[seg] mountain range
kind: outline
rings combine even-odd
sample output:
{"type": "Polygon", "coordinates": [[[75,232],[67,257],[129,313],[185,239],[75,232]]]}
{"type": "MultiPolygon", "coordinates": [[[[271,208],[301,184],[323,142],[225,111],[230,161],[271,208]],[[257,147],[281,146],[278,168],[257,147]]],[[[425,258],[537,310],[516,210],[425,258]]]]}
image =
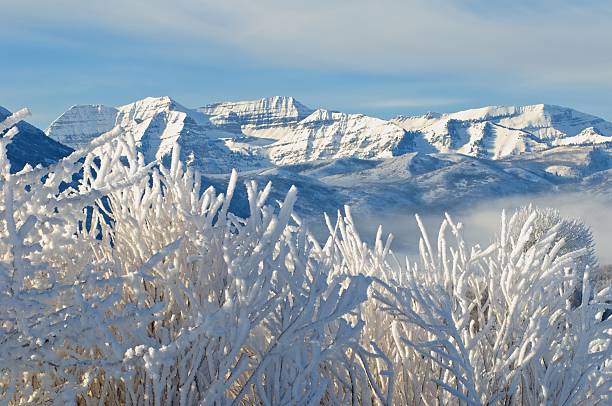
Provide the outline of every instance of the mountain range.
{"type": "MultiPolygon", "coordinates": [[[[279,198],[293,184],[297,185],[301,196],[297,209],[306,217],[319,216],[322,211],[334,212],[345,203],[362,212],[388,210],[432,211],[456,209],[490,198],[552,192],[574,191],[594,193],[612,201],[610,186],[612,175],[612,122],[565,107],[543,104],[525,106],[487,107],[445,114],[433,113],[417,116],[400,116],[387,120],[365,115],[310,108],[291,97],[271,97],[252,101],[222,102],[189,109],[169,97],[150,97],[123,106],[85,105],[73,106],[51,123],[43,133],[27,123],[20,123],[33,154],[24,154],[17,145],[11,155],[17,168],[30,158],[32,164],[51,162],[118,125],[134,138],[147,161],[166,160],[175,142],[181,145],[182,158],[200,171],[208,182],[223,188],[231,169],[236,168],[244,179],[272,180],[279,198]]],[[[237,206],[233,209],[240,212],[248,208],[237,206]]],[[[2,108],[0,117],[9,113],[2,108]]]]}
{"type": "Polygon", "coordinates": [[[464,155],[495,160],[565,145],[597,145],[609,143],[612,135],[612,122],[568,108],[544,104],[514,107],[487,107],[446,114],[430,113],[420,116],[399,116],[388,121],[360,114],[350,114],[320,109],[312,110],[291,97],[273,97],[250,101],[214,103],[197,108],[186,108],[168,96],[140,100],[117,108],[100,105],[86,105],[74,106],[57,118],[44,132],[49,136],[75,149],[118,124],[132,133],[148,159],[158,159],[166,155],[174,142],[181,144],[186,155],[193,155],[196,164],[208,173],[228,171],[217,158],[223,157],[225,162],[241,168],[295,164],[336,158],[384,159],[412,152],[428,153],[458,153],[464,155]]]}

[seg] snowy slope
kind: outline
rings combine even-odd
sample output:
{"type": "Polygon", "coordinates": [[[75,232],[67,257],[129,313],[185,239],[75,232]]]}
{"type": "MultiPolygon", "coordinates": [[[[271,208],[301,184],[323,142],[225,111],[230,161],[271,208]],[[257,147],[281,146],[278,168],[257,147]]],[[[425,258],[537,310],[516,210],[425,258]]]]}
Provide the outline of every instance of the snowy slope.
{"type": "MultiPolygon", "coordinates": [[[[7,153],[11,166],[11,172],[16,172],[20,170],[27,164],[34,166],[40,164],[45,166],[55,162],[71,153],[72,149],[50,138],[41,130],[24,121],[20,121],[16,126],[19,131],[14,137],[12,141],[7,147],[7,153]]],[[[10,111],[0,106],[0,122],[10,115],[10,111]]]]}
{"type": "Polygon", "coordinates": [[[89,142],[94,138],[112,129],[115,124],[118,110],[112,107],[101,105],[77,105],[71,107],[64,113],[50,124],[45,133],[50,137],[64,144],[76,149],[81,147],[89,142]]]}
{"type": "Polygon", "coordinates": [[[603,135],[599,130],[593,127],[589,127],[584,129],[578,134],[574,136],[571,136],[558,139],[553,142],[553,145],[557,146],[560,145],[594,145],[599,144],[612,143],[612,139],[611,132],[608,132],[607,135],[603,135]]]}
{"type": "MultiPolygon", "coordinates": [[[[190,124],[194,121],[188,110],[168,97],[149,97],[124,106],[119,107],[116,122],[134,137],[135,141],[139,143],[146,161],[152,161],[156,159],[160,159],[169,152],[184,132],[185,126],[190,124]]],[[[189,135],[204,137],[203,131],[194,124],[191,129],[194,133],[189,135]]]]}
{"type": "Polygon", "coordinates": [[[442,119],[421,130],[412,131],[414,135],[419,135],[438,152],[455,152],[478,157],[496,159],[533,150],[540,150],[549,147],[546,143],[541,141],[531,134],[522,130],[509,128],[487,121],[476,122],[462,121],[455,119],[442,119]]]}
{"type": "Polygon", "coordinates": [[[453,116],[468,117],[479,114],[491,121],[510,128],[522,129],[544,139],[557,139],[576,135],[586,128],[592,127],[608,135],[612,135],[612,124],[600,118],[571,109],[559,106],[542,104],[528,106],[510,107],[491,107],[457,113],[453,116]]]}
{"type": "Polygon", "coordinates": [[[233,168],[241,170],[261,167],[266,162],[253,152],[242,148],[234,147],[233,138],[243,136],[230,133],[223,127],[211,122],[210,117],[202,112],[184,107],[168,96],[153,98],[146,98],[118,108],[117,123],[133,136],[140,148],[147,162],[168,159],[175,142],[181,147],[181,158],[203,171],[211,173],[227,173],[233,168]]]}
{"type": "MultiPolygon", "coordinates": [[[[583,192],[586,199],[590,193],[607,194],[612,205],[612,194],[605,189],[611,183],[612,154],[608,148],[584,146],[555,147],[543,152],[527,152],[519,156],[490,160],[453,153],[437,153],[429,154],[417,152],[381,159],[337,158],[256,170],[240,174],[242,180],[257,179],[261,185],[272,180],[274,197],[280,199],[292,184],[297,186],[299,195],[297,211],[307,221],[315,232],[323,230],[321,211],[334,215],[339,207],[347,203],[353,208],[353,212],[366,222],[369,214],[379,218],[380,214],[410,218],[413,213],[459,213],[473,205],[504,197],[523,198],[526,205],[534,196],[560,195],[565,192],[583,192]],[[551,171],[552,166],[570,168],[578,177],[569,177],[551,171]]],[[[227,182],[227,175],[216,175],[208,181],[222,189],[227,182]]],[[[245,207],[234,207],[238,211],[245,214],[249,209],[245,207]]],[[[235,193],[244,193],[243,187],[235,193]]]]}
{"type": "Polygon", "coordinates": [[[293,164],[331,158],[352,157],[366,159],[389,157],[403,153],[413,148],[413,143],[406,131],[397,125],[381,119],[366,116],[359,114],[348,114],[319,109],[314,112],[294,126],[287,129],[286,134],[278,141],[266,147],[266,151],[271,161],[280,165],[293,164]]]}

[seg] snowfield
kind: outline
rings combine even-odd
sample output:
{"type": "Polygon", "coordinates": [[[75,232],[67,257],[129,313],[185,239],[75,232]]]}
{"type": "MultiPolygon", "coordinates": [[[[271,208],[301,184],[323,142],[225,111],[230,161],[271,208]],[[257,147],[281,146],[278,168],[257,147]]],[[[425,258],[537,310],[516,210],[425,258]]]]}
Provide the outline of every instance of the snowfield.
{"type": "Polygon", "coordinates": [[[500,215],[498,230],[479,244],[466,244],[463,225],[446,214],[435,233],[430,235],[419,216],[415,217],[421,234],[416,261],[408,261],[393,252],[393,238],[380,228],[369,245],[360,237],[352,210],[345,202],[384,211],[398,198],[417,207],[504,194],[525,187],[582,187],[595,190],[609,184],[609,149],[593,145],[541,147],[530,142],[575,137],[582,125],[608,131],[596,118],[546,107],[474,110],[451,119],[471,122],[459,138],[436,128],[459,128],[441,115],[418,119],[432,124],[418,136],[435,150],[415,151],[398,125],[355,115],[308,111],[294,101],[276,99],[269,103],[218,105],[192,111],[164,98],[141,101],[114,110],[102,107],[73,108],[48,128],[47,133],[69,143],[74,151],[36,132],[28,136],[33,146],[57,154],[48,160],[22,164],[23,152],[10,146],[24,134],[26,111],[3,114],[0,123],[0,371],[0,403],[7,404],[209,405],[491,404],[609,404],[612,399],[612,318],[605,317],[612,306],[612,287],[600,285],[600,270],[589,228],[552,210],[527,207],[500,215]],[[289,136],[297,145],[282,166],[271,165],[266,154],[228,149],[225,137],[248,140],[249,135],[231,133],[242,126],[273,128],[288,127],[285,137],[256,148],[267,151],[282,150],[289,136]],[[313,235],[304,217],[324,218],[325,234],[313,235]],[[497,159],[456,153],[471,142],[497,159]],[[282,108],[286,116],[260,114],[251,120],[244,116],[252,107],[264,112],[282,108]],[[235,164],[246,171],[224,177],[222,169],[235,164]],[[211,119],[211,111],[227,116],[227,121],[211,119]],[[383,136],[363,135],[374,128],[383,136]],[[514,145],[494,141],[502,136],[514,145]]]}

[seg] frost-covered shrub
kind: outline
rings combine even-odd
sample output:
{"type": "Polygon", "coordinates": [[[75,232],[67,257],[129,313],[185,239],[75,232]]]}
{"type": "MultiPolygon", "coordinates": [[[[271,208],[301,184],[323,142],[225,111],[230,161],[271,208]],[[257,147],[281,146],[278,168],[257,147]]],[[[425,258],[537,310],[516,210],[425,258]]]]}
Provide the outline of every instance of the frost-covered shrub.
{"type": "MultiPolygon", "coordinates": [[[[348,207],[334,224],[326,217],[330,235],[322,245],[309,233],[292,209],[298,192],[292,187],[283,202],[266,203],[272,185],[260,189],[254,181],[246,184],[250,216],[241,219],[228,210],[238,178],[234,172],[225,194],[202,186],[199,174],[181,163],[177,146],[168,168],[154,163],[146,165],[131,136],[117,128],[51,167],[30,167],[11,175],[5,147],[17,130],[10,129],[0,141],[0,404],[135,404],[139,405],[248,404],[442,404],[462,402],[470,404],[609,403],[611,376],[610,320],[600,321],[610,299],[609,289],[591,293],[589,262],[579,259],[589,255],[590,243],[579,239],[565,251],[563,218],[538,227],[538,211],[520,212],[508,219],[503,215],[499,239],[488,248],[466,247],[461,237],[461,225],[445,219],[434,248],[423,229],[419,263],[400,261],[390,250],[392,237],[383,242],[380,229],[372,249],[359,238],[348,207]],[[569,298],[579,285],[586,300],[573,307],[569,298]],[[577,266],[584,270],[583,284],[578,278],[577,266]]],[[[26,112],[19,112],[0,125],[0,132],[16,123],[26,112]]]]}
{"type": "Polygon", "coordinates": [[[462,224],[455,224],[448,215],[438,233],[437,244],[433,245],[420,222],[423,237],[420,242],[420,261],[414,264],[380,260],[378,268],[371,273],[380,275],[373,287],[373,301],[368,301],[363,314],[367,339],[374,339],[393,362],[393,372],[377,363],[370,364],[380,373],[394,376],[395,403],[421,404],[436,399],[443,404],[459,400],[469,404],[604,404],[609,402],[612,381],[611,346],[612,322],[600,322],[603,311],[609,307],[610,288],[592,294],[588,266],[580,282],[572,268],[582,263],[579,258],[590,254],[588,245],[562,253],[565,241],[557,236],[564,226],[562,220],[534,238],[539,212],[533,209],[525,219],[521,210],[508,219],[503,214],[498,240],[487,248],[467,247],[461,236],[462,224]],[[577,307],[570,302],[579,282],[585,299],[577,307]]]}
{"type": "MultiPolygon", "coordinates": [[[[262,402],[270,404],[316,403],[323,399],[342,404],[350,394],[354,366],[346,354],[356,347],[362,323],[352,313],[365,298],[370,279],[347,271],[347,265],[331,246],[321,247],[291,215],[297,191],[292,188],[278,211],[266,203],[270,184],[260,191],[254,183],[247,184],[251,216],[244,220],[227,212],[237,176],[233,177],[226,195],[216,193],[212,188],[201,191],[199,176],[179,163],[177,147],[170,168],[146,166],[129,136],[114,129],[86,150],[79,151],[49,168],[27,168],[11,176],[5,154],[0,154],[2,166],[0,325],[0,397],[10,403],[40,403],[101,402],[109,404],[176,404],[262,402]]],[[[368,384],[361,383],[362,392],[368,396],[368,384]]],[[[4,148],[14,130],[0,144],[4,148]]]]}
{"type": "Polygon", "coordinates": [[[317,402],[324,397],[343,399],[346,395],[336,376],[344,376],[351,364],[341,362],[345,352],[357,342],[360,325],[345,318],[366,296],[369,280],[362,276],[350,276],[341,258],[328,249],[322,249],[291,216],[297,190],[291,189],[277,214],[272,207],[265,204],[272,185],[259,190],[254,182],[246,184],[251,216],[244,220],[227,212],[237,176],[233,175],[226,195],[217,195],[211,187],[201,193],[198,174],[189,169],[184,172],[175,148],[171,169],[160,168],[152,170],[152,178],[108,195],[113,227],[105,227],[113,242],[112,254],[139,263],[174,241],[182,242],[166,260],[167,265],[156,271],[153,281],[144,283],[139,300],[150,306],[163,302],[163,317],[147,327],[139,341],[154,340],[155,346],[146,348],[136,346],[130,357],[145,351],[140,364],[131,370],[129,403],[141,403],[149,392],[157,403],[189,404],[245,400],[252,403],[256,399],[268,404],[288,404],[300,401],[317,402]]]}
{"type": "MultiPolygon", "coordinates": [[[[83,231],[84,208],[95,204],[103,195],[144,178],[148,173],[133,166],[117,165],[119,154],[101,156],[97,165],[90,160],[79,159],[104,143],[111,142],[120,151],[119,131],[112,131],[85,150],[78,151],[49,168],[27,166],[15,174],[10,174],[10,164],[6,157],[6,146],[16,131],[13,127],[0,141],[0,273],[0,397],[4,402],[23,403],[70,402],[87,387],[91,377],[107,375],[112,380],[115,371],[124,363],[124,355],[130,344],[116,332],[133,327],[135,321],[146,323],[155,319],[156,308],[128,306],[122,300],[123,290],[138,284],[146,269],[134,268],[119,272],[125,262],[119,257],[103,257],[100,241],[83,231]],[[95,170],[99,173],[97,178],[82,182],[75,188],[67,189],[66,185],[72,182],[74,174],[95,170]]],[[[7,120],[11,125],[22,118],[26,112],[19,112],[7,120]]],[[[152,257],[146,265],[150,266],[160,261],[161,257],[152,257]]]]}
{"type": "Polygon", "coordinates": [[[588,226],[581,222],[575,219],[569,219],[562,217],[558,210],[548,208],[542,209],[530,205],[519,208],[515,213],[516,217],[508,236],[515,239],[519,238],[522,230],[522,226],[530,216],[535,215],[532,224],[532,232],[524,249],[529,248],[553,227],[559,225],[556,239],[560,240],[562,237],[565,241],[563,245],[560,249],[561,254],[586,248],[587,252],[579,257],[576,265],[584,271],[588,265],[593,270],[597,265],[597,261],[595,253],[592,233],[588,226]]]}
{"type": "Polygon", "coordinates": [[[559,252],[559,256],[567,253],[586,248],[586,253],[574,259],[574,264],[571,268],[576,275],[578,281],[575,292],[572,298],[572,302],[576,307],[581,303],[582,281],[585,271],[589,270],[591,284],[598,279],[599,268],[592,234],[590,228],[579,220],[562,217],[558,210],[548,208],[542,209],[529,206],[524,206],[517,210],[516,214],[517,218],[509,232],[509,238],[517,239],[522,231],[521,227],[531,215],[535,216],[532,226],[533,230],[524,249],[528,249],[537,241],[541,239],[551,228],[558,226],[555,243],[563,239],[564,243],[559,252]]]}

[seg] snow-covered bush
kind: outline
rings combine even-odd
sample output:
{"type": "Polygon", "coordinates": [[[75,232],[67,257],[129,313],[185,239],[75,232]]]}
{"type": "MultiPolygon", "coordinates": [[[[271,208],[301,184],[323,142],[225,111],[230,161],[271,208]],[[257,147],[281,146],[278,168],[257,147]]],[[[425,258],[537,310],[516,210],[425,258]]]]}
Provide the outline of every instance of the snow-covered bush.
{"type": "MultiPolygon", "coordinates": [[[[201,191],[200,176],[178,162],[179,150],[175,149],[171,167],[145,165],[130,136],[116,129],[82,150],[48,168],[27,168],[11,176],[5,154],[1,154],[2,171],[0,315],[0,397],[9,403],[96,402],[111,404],[177,404],[262,402],[268,404],[317,403],[324,398],[334,403],[344,403],[351,392],[347,382],[359,382],[346,355],[357,343],[362,324],[352,312],[365,300],[370,280],[346,269],[347,265],[331,246],[320,247],[291,214],[297,191],[292,188],[278,211],[265,203],[272,185],[259,190],[254,182],[247,185],[251,216],[244,220],[227,212],[237,178],[234,174],[226,195],[218,194],[211,188],[201,191]]],[[[368,383],[362,382],[360,396],[368,396],[368,383]]],[[[2,149],[16,131],[12,131],[2,139],[2,149]]],[[[14,116],[9,125],[22,117],[14,116]]]]}
{"type": "MultiPolygon", "coordinates": [[[[503,213],[498,241],[482,250],[479,246],[468,248],[462,238],[462,224],[455,224],[448,215],[440,227],[436,246],[432,244],[421,222],[420,262],[412,264],[392,260],[380,261],[371,273],[378,276],[373,288],[373,299],[366,303],[364,334],[368,340],[374,340],[393,362],[393,371],[378,362],[370,364],[380,375],[394,375],[394,401],[400,404],[428,404],[433,398],[444,404],[458,400],[467,404],[606,404],[610,399],[612,380],[611,345],[612,321],[601,322],[602,314],[610,305],[610,289],[592,293],[588,265],[580,282],[572,268],[586,262],[579,257],[589,256],[589,245],[562,253],[566,241],[558,236],[566,225],[563,221],[536,230],[534,226],[541,212],[533,208],[525,220],[520,210],[509,219],[503,213]],[[572,296],[579,283],[585,300],[576,307],[572,302],[572,296]]],[[[353,223],[347,218],[347,227],[353,223]]]]}
{"type": "MultiPolygon", "coordinates": [[[[576,266],[590,247],[579,242],[565,252],[562,221],[545,225],[541,234],[533,234],[538,212],[503,219],[498,241],[487,249],[465,247],[460,225],[447,218],[442,225],[435,250],[423,229],[420,263],[410,264],[396,259],[380,231],[372,249],[359,238],[348,207],[334,224],[326,217],[330,235],[322,245],[312,236],[292,209],[298,192],[292,187],[283,202],[266,203],[272,185],[260,189],[254,181],[246,184],[250,217],[240,218],[228,211],[238,176],[234,172],[225,194],[202,186],[199,174],[179,161],[179,147],[175,147],[169,168],[154,163],[146,165],[131,136],[117,128],[49,168],[26,168],[11,175],[5,147],[17,130],[8,129],[0,143],[0,404],[135,404],[139,405],[246,404],[444,404],[457,401],[473,404],[603,403],[610,400],[610,321],[600,322],[610,290],[590,293],[588,262],[584,267],[583,301],[577,308],[568,302],[578,284],[576,266]]],[[[1,133],[24,116],[24,110],[0,124],[1,133]]]]}
{"type": "MultiPolygon", "coordinates": [[[[12,127],[0,141],[0,186],[2,190],[0,205],[0,392],[3,402],[41,403],[53,400],[61,404],[64,399],[74,399],[74,390],[87,373],[104,373],[123,361],[124,344],[120,343],[107,326],[127,324],[133,320],[153,318],[150,309],[118,309],[121,284],[129,284],[140,271],[136,269],[125,275],[114,273],[121,260],[106,261],[96,256],[95,240],[80,231],[79,220],[83,218],[83,208],[94,203],[105,193],[135,180],[141,174],[133,173],[129,174],[122,168],[115,167],[90,185],[81,184],[77,189],[66,189],[74,174],[88,166],[78,159],[89,151],[78,151],[49,168],[32,168],[27,166],[17,174],[10,174],[10,164],[6,156],[6,146],[17,132],[12,127]]],[[[117,136],[119,132],[115,131],[91,145],[90,149],[117,136]]],[[[7,118],[8,124],[14,124],[27,113],[23,111],[7,118]]],[[[113,157],[109,155],[100,159],[100,165],[109,169],[113,157]]]]}
{"type": "Polygon", "coordinates": [[[356,343],[360,328],[359,322],[352,323],[345,317],[365,300],[369,279],[362,276],[350,276],[341,258],[328,249],[322,249],[291,216],[297,190],[290,190],[278,213],[265,203],[272,185],[259,190],[254,182],[247,184],[251,216],[243,220],[227,212],[237,176],[233,175],[226,195],[217,195],[211,187],[201,193],[199,175],[188,168],[185,172],[178,160],[179,151],[176,147],[170,169],[161,168],[153,170],[151,179],[109,194],[109,217],[114,218],[112,227],[105,226],[114,246],[108,252],[139,264],[173,241],[181,241],[176,251],[167,258],[167,265],[155,271],[154,280],[144,283],[139,299],[149,306],[163,302],[163,317],[142,331],[143,337],[138,341],[154,340],[155,346],[142,348],[135,344],[129,355],[137,357],[140,351],[145,351],[140,364],[132,369],[130,403],[139,403],[150,392],[158,403],[192,404],[196,402],[219,402],[228,397],[234,402],[259,400],[266,404],[316,403],[323,397],[343,399],[346,395],[338,377],[348,376],[346,370],[352,365],[342,362],[345,351],[356,343]]]}
{"type": "Polygon", "coordinates": [[[514,222],[512,228],[509,232],[509,237],[517,239],[522,231],[521,227],[530,216],[534,215],[532,226],[533,230],[528,241],[523,249],[528,249],[553,227],[558,225],[555,242],[560,241],[563,237],[564,243],[559,251],[560,255],[586,248],[586,252],[575,259],[572,271],[576,273],[578,283],[572,301],[576,307],[581,303],[582,281],[585,271],[589,270],[591,284],[598,279],[599,265],[597,260],[593,238],[590,228],[580,221],[563,217],[558,210],[548,208],[542,209],[529,206],[525,206],[518,209],[516,214],[517,218],[514,222]]]}

